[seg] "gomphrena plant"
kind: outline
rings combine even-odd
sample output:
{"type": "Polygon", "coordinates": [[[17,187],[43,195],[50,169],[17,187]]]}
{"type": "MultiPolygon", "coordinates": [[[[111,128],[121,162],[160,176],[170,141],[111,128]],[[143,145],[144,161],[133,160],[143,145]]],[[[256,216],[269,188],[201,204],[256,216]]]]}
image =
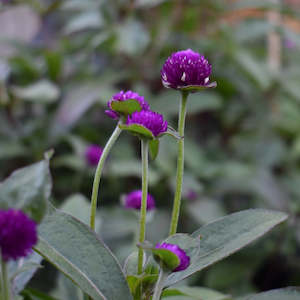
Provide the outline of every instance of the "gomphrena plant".
{"type": "MultiPolygon", "coordinates": [[[[25,257],[30,253],[32,249],[55,266],[78,286],[84,294],[84,299],[125,300],[158,300],[172,295],[184,299],[194,299],[188,292],[177,287],[171,291],[167,288],[181,281],[226,257],[244,247],[286,219],[287,215],[283,213],[260,209],[246,210],[229,215],[203,226],[191,234],[176,233],[180,212],[184,166],[184,129],[188,95],[210,88],[216,87],[216,83],[210,81],[212,67],[203,55],[190,49],[173,53],[165,62],[161,71],[162,82],[165,87],[175,89],[181,93],[177,132],[170,127],[162,114],[152,111],[144,97],[133,91],[121,91],[113,96],[107,103],[108,109],[104,112],[118,123],[103,149],[97,145],[91,145],[86,148],[85,159],[90,166],[97,166],[94,177],[90,207],[90,217],[89,224],[85,224],[86,220],[81,221],[68,214],[50,207],[38,230],[39,240],[37,236],[36,223],[18,209],[0,210],[1,286],[1,300],[12,300],[11,295],[15,296],[20,292],[10,289],[11,276],[7,273],[7,265],[10,261],[25,257]],[[122,131],[126,131],[138,138],[141,144],[141,189],[135,190],[122,197],[123,214],[129,210],[139,214],[137,243],[122,267],[105,243],[99,237],[95,227],[99,186],[103,168],[109,153],[122,131]],[[169,235],[153,244],[146,240],[146,221],[147,213],[157,210],[157,205],[148,190],[149,169],[149,152],[152,159],[158,156],[160,139],[167,135],[174,137],[178,143],[178,151],[175,193],[169,235]]],[[[51,179],[49,169],[49,162],[51,155],[47,152],[45,160],[17,171],[0,185],[0,199],[7,206],[20,206],[39,223],[44,215],[36,212],[36,205],[44,205],[43,210],[45,214],[47,206],[41,199],[49,199],[51,187],[51,179]],[[24,195],[27,201],[18,201],[18,197],[24,195]],[[29,209],[27,203],[31,201],[35,204],[29,209]],[[20,184],[14,184],[19,180],[20,184]]],[[[193,190],[186,197],[195,197],[193,190]]]]}

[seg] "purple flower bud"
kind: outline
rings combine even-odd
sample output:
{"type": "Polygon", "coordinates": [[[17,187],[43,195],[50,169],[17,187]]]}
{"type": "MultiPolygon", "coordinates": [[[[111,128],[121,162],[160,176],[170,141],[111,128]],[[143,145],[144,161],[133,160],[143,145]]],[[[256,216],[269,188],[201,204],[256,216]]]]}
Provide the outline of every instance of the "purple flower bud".
{"type": "Polygon", "coordinates": [[[98,163],[102,154],[102,150],[103,151],[101,147],[97,145],[93,144],[88,146],[85,153],[85,157],[87,162],[90,166],[97,166],[98,163]]]}
{"type": "Polygon", "coordinates": [[[192,189],[190,189],[186,192],[185,197],[189,200],[196,200],[198,196],[197,192],[192,189]]]}
{"type": "Polygon", "coordinates": [[[134,99],[138,101],[140,103],[142,110],[149,110],[149,104],[145,101],[143,96],[141,96],[137,93],[133,92],[129,90],[130,91],[123,92],[125,91],[121,91],[113,96],[108,102],[107,105],[109,109],[107,110],[105,110],[105,112],[110,118],[115,119],[119,119],[120,115],[115,111],[112,109],[111,105],[112,101],[125,101],[129,99],[134,99]]]}
{"type": "Polygon", "coordinates": [[[127,120],[126,125],[138,124],[143,126],[152,132],[152,134],[156,137],[160,134],[166,132],[168,127],[168,122],[164,120],[162,115],[152,111],[149,110],[147,111],[134,112],[131,116],[128,116],[127,120]]]}
{"type": "Polygon", "coordinates": [[[168,88],[179,89],[190,86],[205,86],[209,85],[209,77],[211,73],[212,68],[204,56],[190,49],[180,51],[172,54],[165,62],[161,71],[161,76],[163,85],[168,88]]]}
{"type": "Polygon", "coordinates": [[[25,215],[22,211],[12,209],[6,210],[0,210],[0,245],[2,256],[5,262],[13,258],[15,260],[21,257],[24,257],[31,253],[33,247],[37,242],[37,238],[36,223],[25,215]]]}
{"type": "MultiPolygon", "coordinates": [[[[142,196],[142,191],[140,190],[135,190],[125,196],[124,200],[124,204],[125,208],[130,209],[134,209],[138,210],[141,208],[142,196]]],[[[153,197],[149,194],[148,193],[147,200],[147,210],[153,210],[155,207],[155,201],[153,197]]]]}
{"type": "Polygon", "coordinates": [[[176,272],[181,271],[187,269],[190,264],[190,257],[186,255],[185,251],[178,246],[178,245],[166,243],[160,243],[162,244],[157,244],[155,248],[160,249],[164,249],[168,250],[172,252],[178,257],[180,262],[179,265],[171,272],[176,272]]]}

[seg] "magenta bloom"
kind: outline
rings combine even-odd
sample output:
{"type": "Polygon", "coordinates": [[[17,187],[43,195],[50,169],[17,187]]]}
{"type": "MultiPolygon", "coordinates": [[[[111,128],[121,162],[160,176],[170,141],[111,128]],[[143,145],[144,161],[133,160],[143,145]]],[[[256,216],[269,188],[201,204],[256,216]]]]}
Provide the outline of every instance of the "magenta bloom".
{"type": "Polygon", "coordinates": [[[99,161],[103,151],[101,147],[97,145],[93,144],[91,145],[89,145],[86,150],[85,155],[86,160],[90,166],[97,166],[97,165],[99,161]]]}
{"type": "Polygon", "coordinates": [[[105,110],[105,112],[110,118],[115,119],[119,119],[120,115],[115,111],[112,109],[111,105],[112,101],[125,101],[130,99],[134,99],[138,101],[140,104],[142,108],[142,110],[149,110],[149,104],[145,101],[143,96],[141,96],[137,93],[133,92],[129,90],[130,91],[123,92],[125,91],[121,91],[113,96],[112,97],[108,102],[107,105],[109,109],[107,110],[105,110]]]}
{"type": "Polygon", "coordinates": [[[134,112],[131,116],[128,116],[127,120],[126,125],[130,125],[135,124],[141,125],[148,129],[148,130],[152,132],[153,136],[157,137],[158,135],[167,131],[168,126],[168,122],[164,120],[162,115],[152,111],[149,110],[147,111],[134,112]]]}
{"type": "Polygon", "coordinates": [[[165,243],[157,244],[155,248],[160,249],[165,249],[170,251],[174,253],[178,257],[180,262],[178,266],[173,270],[171,271],[174,272],[182,271],[186,269],[187,269],[190,264],[190,257],[186,255],[185,251],[178,246],[178,245],[166,243],[164,242],[165,243]]]}
{"type": "MultiPolygon", "coordinates": [[[[138,210],[141,208],[142,196],[142,191],[140,190],[136,190],[126,195],[126,196],[124,199],[124,204],[125,208],[130,209],[134,209],[138,210]]],[[[153,210],[155,207],[155,201],[153,197],[149,194],[148,193],[147,200],[147,210],[153,210]]]]}
{"type": "Polygon", "coordinates": [[[24,257],[31,253],[33,247],[37,242],[37,238],[36,223],[28,217],[20,210],[8,209],[10,210],[0,210],[0,246],[3,260],[6,261],[13,259],[15,260],[21,257],[24,257]]]}
{"type": "Polygon", "coordinates": [[[209,77],[211,73],[212,69],[211,65],[207,61],[204,56],[190,49],[180,51],[172,54],[165,62],[161,71],[161,76],[163,85],[168,88],[178,89],[182,89],[189,86],[204,86],[204,87],[209,85],[209,77]]]}

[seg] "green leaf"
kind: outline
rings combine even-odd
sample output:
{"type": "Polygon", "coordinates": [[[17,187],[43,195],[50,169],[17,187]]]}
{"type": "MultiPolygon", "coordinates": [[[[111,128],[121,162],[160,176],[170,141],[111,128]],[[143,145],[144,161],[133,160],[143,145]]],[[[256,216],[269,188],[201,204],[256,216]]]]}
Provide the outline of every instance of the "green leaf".
{"type": "Polygon", "coordinates": [[[54,298],[43,293],[39,291],[29,288],[22,292],[22,295],[26,297],[25,299],[36,300],[59,300],[55,298],[54,298]]]}
{"type": "Polygon", "coordinates": [[[154,258],[157,262],[158,264],[162,266],[164,270],[170,271],[174,270],[180,263],[179,257],[171,251],[169,250],[163,249],[159,249],[153,248],[152,251],[154,258]]]}
{"type": "Polygon", "coordinates": [[[121,268],[116,259],[107,247],[90,228],[73,217],[60,211],[56,211],[45,218],[39,229],[39,242],[35,250],[61,271],[83,290],[87,294],[95,300],[100,299],[108,299],[117,300],[121,299],[128,300],[132,299],[128,286],[121,268]]]}
{"type": "Polygon", "coordinates": [[[40,222],[45,214],[47,209],[47,203],[51,192],[52,184],[49,166],[49,159],[44,160],[29,166],[19,169],[14,172],[5,180],[0,185],[0,209],[14,208],[23,210],[31,218],[38,222],[40,222]]]}
{"type": "MultiPolygon", "coordinates": [[[[192,234],[193,237],[201,237],[201,244],[199,254],[191,254],[191,264],[186,270],[174,273],[169,276],[166,282],[166,286],[171,285],[213,264],[237,251],[263,235],[275,226],[287,219],[287,214],[279,212],[260,209],[250,209],[247,210],[228,215],[214,222],[207,224],[192,234]]],[[[180,237],[178,236],[175,242],[179,244],[181,241],[180,237]]],[[[171,237],[166,241],[171,241],[173,237],[171,237]]]]}
{"type": "Polygon", "coordinates": [[[40,264],[42,260],[42,257],[38,254],[34,252],[33,253],[22,260],[16,261],[10,261],[8,265],[9,275],[11,279],[12,288],[15,293],[18,293],[22,291],[30,280],[34,275],[37,270],[37,269],[42,267],[40,264]]]}
{"type": "Polygon", "coordinates": [[[138,112],[142,110],[142,108],[139,102],[135,99],[129,99],[125,101],[112,101],[111,104],[111,108],[115,111],[122,115],[126,115],[125,116],[132,114],[134,112],[138,112]]]}
{"type": "Polygon", "coordinates": [[[158,139],[154,139],[149,142],[149,150],[150,156],[152,160],[155,160],[156,156],[157,157],[159,150],[159,141],[158,139]]]}
{"type": "Polygon", "coordinates": [[[126,130],[130,132],[135,135],[137,135],[142,138],[153,139],[154,139],[152,132],[143,126],[138,124],[124,125],[120,124],[119,127],[124,130],[126,130]]]}
{"type": "Polygon", "coordinates": [[[180,287],[176,287],[176,289],[166,289],[162,295],[162,298],[166,298],[168,300],[172,298],[169,298],[175,296],[176,298],[173,299],[182,299],[176,297],[179,296],[184,296],[189,298],[187,299],[204,300],[228,300],[232,299],[230,296],[222,294],[216,291],[207,288],[199,287],[193,287],[184,286],[180,287]]]}
{"type": "Polygon", "coordinates": [[[177,89],[180,89],[182,91],[191,92],[193,93],[202,91],[208,89],[217,87],[217,83],[216,82],[212,82],[207,85],[193,85],[180,87],[177,89]]]}
{"type": "Polygon", "coordinates": [[[179,135],[179,134],[176,130],[169,126],[168,127],[167,131],[162,133],[157,136],[160,137],[164,135],[168,135],[178,140],[183,139],[183,137],[179,135]]]}
{"type": "Polygon", "coordinates": [[[20,87],[16,86],[12,87],[12,92],[15,96],[24,100],[41,103],[50,103],[54,102],[58,99],[60,95],[60,91],[58,87],[51,82],[47,80],[41,80],[25,87],[20,87]]]}
{"type": "Polygon", "coordinates": [[[287,287],[289,288],[284,288],[265,292],[241,298],[241,300],[299,300],[300,298],[300,288],[298,287],[287,287]]]}

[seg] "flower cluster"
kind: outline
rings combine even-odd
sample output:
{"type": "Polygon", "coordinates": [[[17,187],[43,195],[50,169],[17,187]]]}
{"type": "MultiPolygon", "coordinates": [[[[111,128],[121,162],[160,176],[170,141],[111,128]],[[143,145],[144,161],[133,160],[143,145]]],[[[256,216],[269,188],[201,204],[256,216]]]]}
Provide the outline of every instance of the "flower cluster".
{"type": "Polygon", "coordinates": [[[209,77],[211,74],[212,68],[204,56],[190,49],[180,51],[172,54],[165,62],[161,71],[161,76],[163,85],[168,88],[179,89],[190,86],[207,86],[209,83],[209,77]]]}
{"type": "Polygon", "coordinates": [[[158,113],[149,110],[147,111],[134,112],[132,115],[128,116],[127,120],[126,125],[138,124],[143,126],[152,132],[153,136],[157,137],[158,135],[167,131],[168,126],[168,122],[164,120],[162,115],[158,113]]]}
{"type": "MultiPolygon", "coordinates": [[[[125,208],[130,209],[134,209],[138,210],[141,208],[142,196],[142,191],[140,190],[135,190],[126,195],[124,199],[124,203],[123,204],[125,208]]],[[[155,201],[152,195],[148,194],[147,197],[147,210],[153,210],[155,207],[155,201]]]]}
{"type": "Polygon", "coordinates": [[[143,96],[141,96],[137,93],[133,92],[129,90],[130,91],[123,92],[125,91],[120,91],[120,92],[112,96],[112,98],[108,101],[107,105],[109,109],[104,112],[111,118],[114,119],[118,119],[121,117],[120,116],[117,112],[112,109],[111,104],[114,101],[125,101],[131,99],[137,100],[139,103],[143,111],[144,110],[148,110],[150,109],[149,104],[145,100],[143,96]]]}
{"type": "Polygon", "coordinates": [[[171,271],[174,272],[182,271],[186,269],[187,269],[190,264],[190,257],[186,254],[184,250],[179,247],[178,245],[167,243],[163,242],[165,243],[157,244],[155,248],[160,249],[164,249],[168,250],[172,252],[178,257],[179,261],[179,265],[173,270],[171,271]]]}
{"type": "Polygon", "coordinates": [[[24,257],[30,254],[32,248],[37,242],[37,238],[36,223],[25,215],[22,211],[11,209],[7,210],[0,210],[0,246],[3,260],[7,261],[11,259],[15,260],[21,257],[24,257]]]}
{"type": "Polygon", "coordinates": [[[87,163],[91,166],[97,166],[98,163],[102,154],[103,150],[100,146],[93,144],[92,144],[87,147],[85,152],[85,156],[87,163]]]}

